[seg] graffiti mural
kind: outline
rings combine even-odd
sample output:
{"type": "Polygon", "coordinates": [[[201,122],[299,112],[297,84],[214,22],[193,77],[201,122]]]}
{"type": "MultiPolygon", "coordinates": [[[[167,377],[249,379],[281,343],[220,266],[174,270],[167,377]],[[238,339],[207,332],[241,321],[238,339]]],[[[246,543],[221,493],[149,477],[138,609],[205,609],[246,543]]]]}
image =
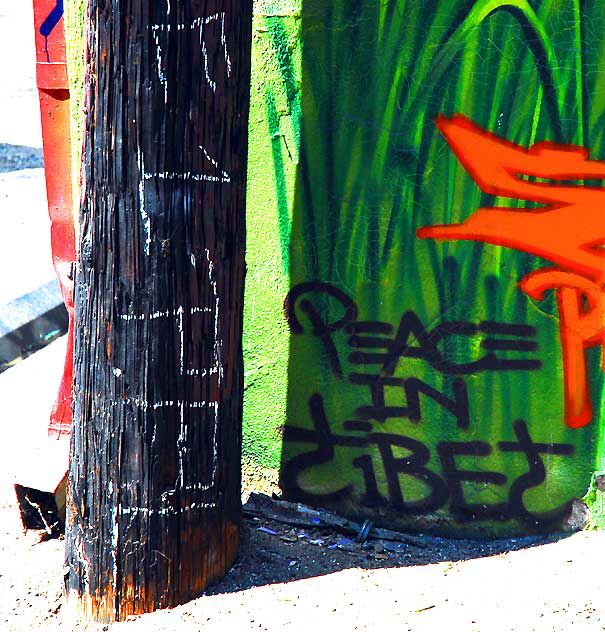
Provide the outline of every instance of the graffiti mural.
{"type": "MultiPolygon", "coordinates": [[[[597,0],[427,0],[255,0],[247,198],[247,269],[244,336],[245,384],[243,456],[265,467],[280,467],[282,488],[286,496],[403,528],[486,536],[565,528],[575,500],[586,498],[593,510],[592,523],[605,523],[603,474],[603,289],[599,203],[604,176],[605,13],[597,0]]],[[[67,1],[67,18],[82,25],[82,0],[67,1]]]]}
{"type": "Polygon", "coordinates": [[[597,2],[417,2],[399,0],[360,2],[303,0],[301,10],[300,139],[288,258],[290,285],[283,307],[290,334],[286,425],[283,435],[281,486],[289,497],[394,525],[468,534],[503,534],[566,527],[575,501],[587,495],[593,473],[602,469],[603,321],[602,182],[605,178],[605,143],[602,121],[605,61],[598,34],[605,29],[605,17],[597,2]]]}
{"type": "MultiPolygon", "coordinates": [[[[380,492],[375,464],[371,454],[352,455],[350,467],[361,470],[364,484],[363,505],[367,507],[390,507],[403,514],[416,515],[438,510],[451,500],[450,511],[460,521],[491,518],[501,520],[516,518],[531,526],[554,524],[569,512],[569,504],[544,514],[533,514],[524,504],[523,493],[546,482],[546,472],[542,455],[574,456],[574,445],[536,442],[531,439],[527,423],[520,418],[512,424],[516,442],[499,441],[495,447],[484,441],[465,440],[437,442],[435,448],[441,470],[436,471],[427,466],[431,458],[430,448],[422,441],[403,434],[384,432],[385,421],[404,418],[413,424],[420,424],[426,411],[424,402],[429,399],[449,415],[453,427],[468,433],[472,429],[467,383],[463,377],[486,372],[539,370],[542,362],[532,357],[509,359],[495,352],[537,351],[533,327],[488,321],[480,323],[462,322],[441,322],[429,332],[412,310],[404,314],[396,330],[387,322],[357,320],[358,307],[350,298],[331,285],[308,283],[295,287],[286,300],[286,311],[293,332],[303,333],[294,305],[300,298],[300,310],[308,316],[313,335],[320,340],[334,377],[343,379],[342,366],[333,337],[340,328],[347,333],[348,361],[363,368],[374,367],[374,371],[348,373],[348,384],[358,387],[359,406],[354,411],[355,418],[342,423],[343,434],[335,435],[325,412],[324,398],[317,392],[310,396],[308,404],[312,428],[287,427],[284,438],[286,442],[309,444],[314,450],[303,452],[284,464],[282,479],[284,487],[299,498],[313,503],[319,500],[315,494],[306,492],[299,479],[308,469],[334,461],[335,446],[377,450],[386,483],[386,495],[380,492]],[[473,503],[466,500],[462,483],[469,482],[485,485],[505,486],[508,480],[505,473],[482,469],[482,461],[496,451],[522,454],[529,470],[511,483],[507,499],[494,503],[473,503]],[[443,376],[459,376],[452,380],[452,394],[442,392],[417,377],[393,377],[400,362],[406,363],[407,358],[422,359],[443,376]],[[472,363],[447,359],[439,348],[439,341],[458,335],[476,337],[485,353],[472,363]],[[301,296],[322,294],[341,301],[344,316],[335,323],[324,323],[313,301],[301,296]],[[405,475],[425,487],[425,493],[415,500],[406,500],[399,475],[405,475]],[[460,469],[455,456],[480,457],[475,470],[460,469]],[[386,400],[387,388],[398,393],[397,399],[386,400]],[[403,457],[396,454],[396,447],[408,453],[403,457]]],[[[320,500],[337,501],[353,491],[352,484],[326,494],[320,500]]]]}
{"type": "Polygon", "coordinates": [[[580,427],[591,422],[594,417],[585,360],[585,349],[603,345],[605,330],[605,294],[602,289],[605,272],[605,219],[603,215],[605,189],[601,187],[567,186],[524,180],[522,175],[555,181],[605,179],[605,162],[588,161],[588,151],[580,147],[568,147],[545,143],[534,144],[528,151],[487,134],[462,116],[450,120],[440,119],[439,126],[457,156],[485,193],[528,200],[547,205],[532,213],[515,210],[490,208],[477,211],[463,224],[418,229],[418,237],[474,240],[523,250],[557,263],[561,267],[536,269],[521,281],[521,288],[534,299],[542,301],[545,290],[556,289],[560,323],[566,408],[565,421],[571,427],[580,427]]]}

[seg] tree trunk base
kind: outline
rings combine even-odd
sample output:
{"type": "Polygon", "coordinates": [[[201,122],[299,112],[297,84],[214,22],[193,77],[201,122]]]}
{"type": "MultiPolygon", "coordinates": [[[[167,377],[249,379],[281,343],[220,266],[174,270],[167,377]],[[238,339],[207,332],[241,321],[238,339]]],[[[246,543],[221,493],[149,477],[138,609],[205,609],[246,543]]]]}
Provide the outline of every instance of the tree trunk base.
{"type": "Polygon", "coordinates": [[[130,591],[121,595],[116,594],[111,581],[107,582],[106,588],[95,595],[89,593],[80,594],[75,590],[70,590],[67,594],[67,618],[72,623],[83,621],[95,621],[99,623],[109,623],[125,621],[130,617],[182,605],[201,595],[209,586],[223,578],[233,564],[238,554],[240,539],[239,526],[231,522],[225,522],[220,525],[207,543],[201,542],[197,539],[182,544],[182,558],[190,561],[187,567],[181,567],[173,571],[169,570],[170,560],[164,560],[167,573],[173,572],[175,583],[159,586],[151,582],[145,586],[136,588],[136,578],[130,576],[122,585],[129,585],[130,591]]]}

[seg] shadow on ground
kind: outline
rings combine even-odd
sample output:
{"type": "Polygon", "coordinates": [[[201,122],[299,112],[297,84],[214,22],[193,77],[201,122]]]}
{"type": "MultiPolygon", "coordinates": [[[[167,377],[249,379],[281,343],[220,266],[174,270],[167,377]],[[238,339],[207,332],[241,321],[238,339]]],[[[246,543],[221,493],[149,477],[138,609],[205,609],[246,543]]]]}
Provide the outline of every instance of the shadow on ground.
{"type": "Polygon", "coordinates": [[[241,550],[235,564],[224,579],[211,587],[205,594],[212,595],[235,592],[265,585],[289,582],[328,574],[351,568],[372,569],[414,566],[465,560],[502,554],[555,542],[572,534],[565,533],[485,540],[470,540],[445,538],[434,536],[423,536],[423,545],[410,543],[381,540],[369,540],[362,544],[345,535],[333,530],[301,528],[266,519],[246,517],[243,524],[241,550]]]}

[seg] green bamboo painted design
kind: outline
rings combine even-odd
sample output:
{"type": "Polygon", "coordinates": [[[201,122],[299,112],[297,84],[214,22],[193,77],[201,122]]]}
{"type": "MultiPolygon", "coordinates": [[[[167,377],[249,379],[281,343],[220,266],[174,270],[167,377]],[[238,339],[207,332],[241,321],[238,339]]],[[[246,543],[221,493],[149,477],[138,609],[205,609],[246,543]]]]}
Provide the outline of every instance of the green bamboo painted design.
{"type": "Polygon", "coordinates": [[[283,138],[280,129],[280,119],[273,93],[267,90],[266,97],[267,118],[271,142],[276,191],[277,213],[277,220],[280,240],[282,265],[286,276],[290,270],[290,217],[288,196],[282,149],[283,138]]]}
{"type": "MultiPolygon", "coordinates": [[[[289,153],[294,152],[293,160],[298,160],[301,136],[301,118],[300,81],[292,51],[292,42],[296,40],[296,36],[288,32],[283,17],[276,15],[267,15],[264,20],[274,51],[281,81],[280,88],[286,97],[289,119],[291,121],[294,146],[286,148],[289,153]]],[[[277,203],[277,219],[280,238],[282,264],[286,276],[290,271],[290,240],[291,224],[290,207],[283,161],[283,155],[281,122],[273,89],[269,87],[266,92],[267,119],[271,141],[277,203]]]]}
{"type": "MultiPolygon", "coordinates": [[[[484,195],[459,164],[433,125],[436,115],[460,112],[502,137],[525,146],[543,140],[587,145],[595,158],[604,157],[605,40],[605,18],[598,2],[499,0],[467,2],[400,0],[303,0],[303,33],[301,149],[292,228],[291,285],[314,279],[333,283],[356,298],[363,319],[387,321],[396,325],[405,309],[414,309],[429,329],[442,320],[501,320],[535,325],[544,368],[538,372],[484,375],[467,378],[474,424],[465,437],[491,441],[512,440],[512,421],[526,418],[535,436],[576,446],[575,474],[563,459],[549,458],[549,474],[560,497],[581,495],[588,482],[579,472],[600,468],[602,377],[597,354],[591,353],[590,363],[596,414],[591,426],[573,431],[563,425],[562,371],[556,304],[551,294],[539,304],[523,295],[516,284],[527,272],[549,264],[524,253],[468,242],[419,241],[414,235],[418,226],[462,221],[480,206],[528,207],[525,202],[484,195]]],[[[325,397],[328,416],[335,428],[351,416],[364,393],[332,377],[328,366],[317,362],[323,351],[311,338],[292,336],[289,383],[289,424],[309,427],[309,414],[302,404],[316,390],[325,397]]],[[[430,415],[417,427],[402,419],[385,423],[385,431],[438,440],[460,440],[461,436],[447,413],[427,402],[430,415]]],[[[396,373],[403,378],[412,374],[438,387],[449,388],[451,379],[438,377],[419,361],[410,361],[396,373]]],[[[517,475],[523,472],[523,462],[498,452],[482,461],[482,467],[517,475]]],[[[321,493],[327,486],[319,468],[303,477],[305,484],[321,493]]],[[[454,340],[447,351],[457,357],[472,352],[474,341],[454,340]]],[[[529,492],[528,501],[539,511],[549,501],[529,492]]],[[[346,471],[345,454],[337,452],[338,462],[330,472],[346,471]]],[[[285,446],[285,460],[304,450],[305,446],[285,446]]],[[[325,319],[337,318],[337,308],[327,303],[325,319]]],[[[348,357],[344,335],[338,342],[341,357],[348,357]]],[[[494,491],[475,490],[478,499],[494,491]]]]}

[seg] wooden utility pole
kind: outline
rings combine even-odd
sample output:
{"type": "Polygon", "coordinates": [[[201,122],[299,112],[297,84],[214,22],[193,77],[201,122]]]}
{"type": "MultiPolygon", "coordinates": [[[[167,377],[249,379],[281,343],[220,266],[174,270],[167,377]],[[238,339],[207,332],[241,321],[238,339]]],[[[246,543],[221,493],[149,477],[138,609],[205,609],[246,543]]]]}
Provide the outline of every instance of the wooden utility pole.
{"type": "Polygon", "coordinates": [[[241,347],[245,237],[245,200],[252,8],[252,0],[89,0],[87,57],[87,120],[85,137],[79,259],[76,283],[75,402],[67,513],[66,586],[69,604],[84,618],[106,622],[188,601],[225,573],[238,551],[241,507],[240,470],[243,364],[241,347]]]}

